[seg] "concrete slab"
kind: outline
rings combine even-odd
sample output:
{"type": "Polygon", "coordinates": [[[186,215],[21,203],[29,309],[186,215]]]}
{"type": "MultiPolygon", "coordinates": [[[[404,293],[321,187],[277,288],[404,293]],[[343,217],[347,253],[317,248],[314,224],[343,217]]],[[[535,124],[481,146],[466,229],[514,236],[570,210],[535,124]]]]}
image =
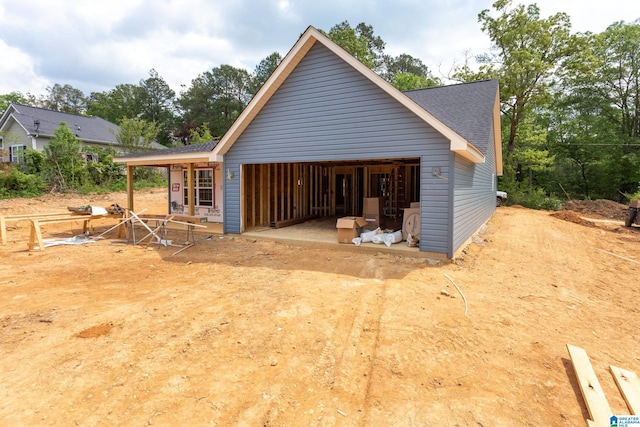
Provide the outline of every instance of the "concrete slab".
{"type": "Polygon", "coordinates": [[[387,247],[385,244],[363,243],[359,246],[352,244],[342,244],[337,242],[337,233],[336,224],[337,218],[322,218],[320,219],[307,221],[303,223],[277,229],[268,227],[258,228],[253,228],[242,234],[242,237],[269,239],[297,244],[318,246],[316,245],[324,245],[359,252],[378,253],[378,252],[395,254],[405,256],[412,256],[430,258],[439,258],[436,254],[420,252],[418,248],[414,247],[408,247],[405,241],[387,247]]]}

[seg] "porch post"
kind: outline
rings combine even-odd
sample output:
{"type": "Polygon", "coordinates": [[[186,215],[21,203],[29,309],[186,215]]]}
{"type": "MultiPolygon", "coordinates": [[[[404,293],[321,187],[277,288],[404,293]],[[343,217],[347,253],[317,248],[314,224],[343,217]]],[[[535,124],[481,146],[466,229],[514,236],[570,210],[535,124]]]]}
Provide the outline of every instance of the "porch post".
{"type": "Polygon", "coordinates": [[[188,167],[187,181],[188,201],[188,215],[195,216],[194,197],[193,185],[194,181],[194,164],[189,162],[188,167]]]}
{"type": "Polygon", "coordinates": [[[127,164],[127,206],[129,210],[133,211],[134,209],[134,203],[133,192],[134,188],[133,183],[134,182],[133,175],[133,166],[127,164]]]}

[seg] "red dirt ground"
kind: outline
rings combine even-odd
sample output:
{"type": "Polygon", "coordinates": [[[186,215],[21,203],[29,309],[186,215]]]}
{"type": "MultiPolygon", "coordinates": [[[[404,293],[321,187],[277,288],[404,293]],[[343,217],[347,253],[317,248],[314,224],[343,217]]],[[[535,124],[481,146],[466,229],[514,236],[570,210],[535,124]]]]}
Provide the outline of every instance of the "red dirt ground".
{"type": "MultiPolygon", "coordinates": [[[[9,245],[0,246],[0,377],[0,417],[4,425],[173,425],[436,426],[584,426],[588,415],[569,361],[567,342],[585,348],[615,414],[629,413],[608,370],[610,364],[640,373],[640,319],[638,278],[640,274],[640,230],[624,228],[620,219],[604,221],[608,214],[571,210],[561,214],[502,206],[454,262],[437,265],[420,258],[346,251],[340,246],[315,248],[233,236],[201,235],[197,245],[173,256],[173,248],[132,246],[109,234],[105,240],[80,246],[59,246],[27,252],[28,224],[22,222],[9,229],[9,245]],[[577,223],[588,219],[589,227],[577,223]]],[[[99,196],[52,196],[22,200],[0,200],[0,214],[64,211],[67,206],[125,204],[124,193],[99,196]]],[[[136,206],[160,213],[167,207],[165,189],[136,193],[136,206]]],[[[71,224],[46,228],[46,237],[70,235],[71,224]]],[[[98,224],[94,233],[107,229],[108,224],[98,224]]]]}

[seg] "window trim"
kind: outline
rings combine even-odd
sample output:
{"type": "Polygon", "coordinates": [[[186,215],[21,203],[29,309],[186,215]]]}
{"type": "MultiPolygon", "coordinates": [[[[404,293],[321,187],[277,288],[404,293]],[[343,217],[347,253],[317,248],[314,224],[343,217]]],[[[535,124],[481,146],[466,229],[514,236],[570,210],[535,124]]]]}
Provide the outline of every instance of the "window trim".
{"type": "Polygon", "coordinates": [[[27,147],[25,144],[14,144],[9,146],[9,163],[16,163],[21,164],[26,163],[26,157],[25,155],[27,147]],[[16,151],[21,154],[16,155],[16,151]],[[17,150],[19,148],[22,150],[17,150]]]}
{"type": "MultiPolygon", "coordinates": [[[[200,168],[194,170],[194,181],[193,185],[194,197],[194,206],[196,207],[211,208],[216,209],[218,208],[216,200],[215,189],[216,189],[215,168],[200,168]],[[203,179],[200,172],[210,172],[211,176],[210,182],[210,186],[201,185],[203,179]],[[210,191],[211,196],[210,200],[207,200],[207,204],[201,204],[201,194],[202,196],[201,190],[206,190],[210,191]]],[[[183,168],[183,200],[184,206],[188,206],[188,192],[187,194],[188,187],[186,179],[187,179],[188,170],[183,168]]]]}

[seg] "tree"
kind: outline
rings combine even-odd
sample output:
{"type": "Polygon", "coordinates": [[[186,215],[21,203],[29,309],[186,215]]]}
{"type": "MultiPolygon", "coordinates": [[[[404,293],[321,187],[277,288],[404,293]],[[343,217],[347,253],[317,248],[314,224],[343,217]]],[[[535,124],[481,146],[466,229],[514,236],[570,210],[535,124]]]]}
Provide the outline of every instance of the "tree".
{"type": "Polygon", "coordinates": [[[200,127],[190,130],[190,144],[199,144],[206,143],[214,141],[213,137],[209,131],[207,122],[200,127]]]}
{"type": "Polygon", "coordinates": [[[176,103],[181,109],[183,113],[183,131],[187,134],[182,137],[188,139],[188,129],[200,126],[205,123],[209,123],[209,131],[215,137],[220,137],[226,132],[248,103],[252,95],[250,91],[251,77],[247,71],[228,65],[222,65],[200,75],[192,81],[191,86],[181,94],[176,103]]]}
{"type": "Polygon", "coordinates": [[[369,68],[379,73],[382,71],[384,60],[384,54],[385,42],[378,36],[374,36],[373,27],[364,23],[360,23],[353,29],[347,21],[343,22],[332,27],[326,35],[333,41],[369,68]]]}
{"type": "Polygon", "coordinates": [[[506,144],[509,153],[515,150],[519,125],[537,108],[542,108],[550,102],[549,83],[554,71],[569,54],[571,49],[570,24],[569,17],[563,12],[541,20],[538,6],[534,4],[526,7],[521,5],[512,8],[512,0],[497,0],[492,7],[502,15],[493,18],[487,8],[479,14],[479,20],[482,24],[482,30],[488,34],[494,46],[492,53],[479,57],[481,63],[480,72],[487,77],[500,79],[501,91],[502,112],[507,121],[506,144]]]}
{"type": "Polygon", "coordinates": [[[24,105],[28,104],[28,99],[20,92],[15,91],[8,94],[0,95],[0,117],[8,107],[10,103],[15,103],[24,105]]]}
{"type": "Polygon", "coordinates": [[[256,94],[268,79],[278,66],[282,60],[281,55],[277,52],[275,52],[260,61],[260,62],[256,67],[252,78],[250,91],[253,96],[256,94]]]}
{"type": "Polygon", "coordinates": [[[555,150],[567,161],[558,165],[566,175],[565,180],[574,185],[574,191],[586,197],[604,197],[619,200],[622,193],[636,193],[640,179],[640,23],[626,24],[617,21],[600,34],[587,33],[577,38],[580,46],[565,62],[553,109],[552,143],[555,150]]]}
{"type": "Polygon", "coordinates": [[[89,96],[87,114],[100,117],[113,123],[120,124],[123,119],[137,117],[140,112],[138,97],[140,97],[140,88],[133,84],[120,84],[113,89],[107,92],[94,92],[89,96]]]}
{"type": "Polygon", "coordinates": [[[137,99],[139,110],[139,117],[149,122],[153,122],[158,123],[158,142],[164,145],[171,145],[172,141],[172,134],[176,126],[176,120],[174,112],[174,105],[175,93],[165,81],[160,77],[155,69],[151,69],[149,73],[149,78],[140,81],[139,87],[140,89],[137,99]]]}
{"type": "Polygon", "coordinates": [[[84,166],[84,162],[79,153],[80,151],[81,143],[70,128],[63,121],[59,127],[54,130],[52,137],[48,145],[44,147],[45,161],[43,167],[45,179],[54,190],[65,191],[79,188],[85,181],[87,175],[84,166]]]}
{"type": "Polygon", "coordinates": [[[151,151],[151,143],[156,140],[159,130],[158,124],[154,122],[149,122],[139,118],[126,118],[121,121],[120,130],[116,138],[119,145],[126,154],[151,151]]]}
{"type": "Polygon", "coordinates": [[[440,83],[438,79],[430,79],[426,77],[407,72],[396,73],[391,83],[391,84],[399,90],[404,91],[420,89],[436,86],[440,83]]]}
{"type": "Polygon", "coordinates": [[[48,96],[43,99],[43,107],[49,109],[61,112],[76,114],[85,114],[87,109],[87,101],[83,92],[67,84],[63,86],[56,83],[51,87],[47,87],[48,96]]]}

